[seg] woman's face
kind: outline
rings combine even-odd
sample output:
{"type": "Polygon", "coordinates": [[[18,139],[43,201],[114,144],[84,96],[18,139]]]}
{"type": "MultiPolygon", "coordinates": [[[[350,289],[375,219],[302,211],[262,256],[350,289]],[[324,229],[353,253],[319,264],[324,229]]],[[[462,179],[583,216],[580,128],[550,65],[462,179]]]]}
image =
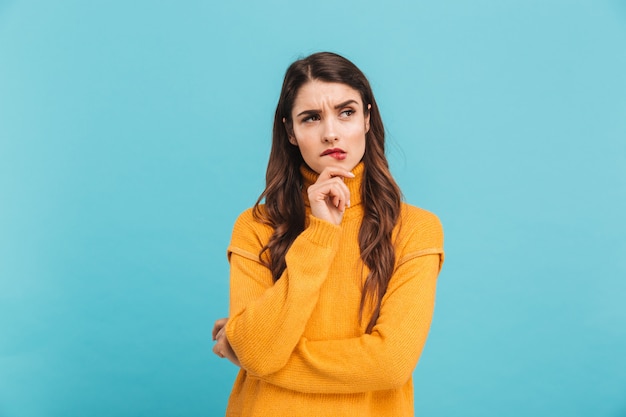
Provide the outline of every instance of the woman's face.
{"type": "Polygon", "coordinates": [[[304,160],[309,167],[319,174],[325,168],[330,166],[337,167],[350,171],[360,162],[365,152],[365,136],[369,129],[369,111],[365,114],[362,100],[359,92],[345,84],[339,83],[331,83],[314,80],[308,82],[301,87],[296,97],[292,111],[293,131],[289,138],[292,144],[298,146],[304,160]]]}

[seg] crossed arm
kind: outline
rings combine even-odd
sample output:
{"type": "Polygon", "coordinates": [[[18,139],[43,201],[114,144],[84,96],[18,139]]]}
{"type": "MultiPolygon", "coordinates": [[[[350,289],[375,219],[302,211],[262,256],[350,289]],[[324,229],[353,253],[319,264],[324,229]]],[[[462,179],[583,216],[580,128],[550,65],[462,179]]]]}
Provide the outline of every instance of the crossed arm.
{"type": "MultiPolygon", "coordinates": [[[[332,340],[308,340],[298,333],[294,346],[288,345],[281,335],[280,327],[270,333],[274,340],[267,346],[258,345],[264,340],[252,326],[238,327],[238,315],[233,316],[231,331],[237,344],[235,350],[230,346],[225,319],[218,320],[214,329],[218,342],[213,349],[252,375],[275,385],[303,392],[328,393],[350,393],[394,388],[405,383],[411,375],[423,348],[431,322],[434,307],[436,280],[439,271],[440,255],[435,253],[418,256],[399,266],[383,300],[380,316],[372,333],[353,338],[332,340]],[[245,360],[241,364],[236,352],[245,360]],[[285,349],[275,348],[283,345],[285,349]]],[[[261,294],[249,294],[250,303],[258,302],[265,296],[261,294]]],[[[250,262],[233,255],[234,264],[250,262]]],[[[266,317],[268,321],[273,322],[272,318],[266,317]]]]}

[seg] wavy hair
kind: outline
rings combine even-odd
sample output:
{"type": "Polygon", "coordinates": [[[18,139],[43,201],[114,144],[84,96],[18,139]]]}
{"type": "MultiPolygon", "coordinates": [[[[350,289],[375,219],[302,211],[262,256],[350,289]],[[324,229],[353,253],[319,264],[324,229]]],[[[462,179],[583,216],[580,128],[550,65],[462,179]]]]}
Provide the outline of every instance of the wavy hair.
{"type": "Polygon", "coordinates": [[[302,192],[302,180],[299,168],[304,162],[299,149],[288,141],[293,124],[291,114],[298,91],[306,83],[313,80],[345,84],[359,92],[362,98],[365,114],[370,111],[370,128],[366,135],[365,153],[363,157],[364,171],[361,192],[364,214],[358,237],[361,260],[369,270],[363,285],[360,307],[361,320],[366,305],[372,306],[373,311],[365,332],[370,334],[380,314],[381,302],[395,267],[395,252],[392,240],[393,230],[399,218],[401,203],[401,191],[390,173],[385,153],[384,128],[372,90],[366,77],[354,64],[342,56],[328,52],[319,52],[294,62],[286,72],[274,118],[272,144],[266,174],[266,187],[255,204],[253,213],[256,219],[272,227],[274,232],[260,253],[261,260],[271,271],[274,281],[278,280],[286,269],[285,255],[292,244],[305,227],[305,204],[302,192]],[[265,200],[265,210],[260,210],[260,203],[265,200]]]}

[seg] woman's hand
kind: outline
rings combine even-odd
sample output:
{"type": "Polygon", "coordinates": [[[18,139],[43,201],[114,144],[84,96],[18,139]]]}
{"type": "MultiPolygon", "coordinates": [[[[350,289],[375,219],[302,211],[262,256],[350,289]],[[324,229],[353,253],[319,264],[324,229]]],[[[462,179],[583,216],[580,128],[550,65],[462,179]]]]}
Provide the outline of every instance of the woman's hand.
{"type": "Polygon", "coordinates": [[[340,225],[346,207],[350,206],[350,193],[348,188],[342,178],[355,178],[351,172],[341,168],[331,167],[327,167],[321,172],[317,181],[307,189],[312,215],[320,219],[325,220],[336,225],[340,225]]]}
{"type": "Polygon", "coordinates": [[[228,318],[222,318],[217,320],[216,319],[212,333],[212,338],[216,343],[213,348],[213,352],[221,358],[225,358],[229,360],[234,364],[241,367],[237,357],[230,345],[226,336],[225,329],[226,323],[228,322],[228,318]]]}

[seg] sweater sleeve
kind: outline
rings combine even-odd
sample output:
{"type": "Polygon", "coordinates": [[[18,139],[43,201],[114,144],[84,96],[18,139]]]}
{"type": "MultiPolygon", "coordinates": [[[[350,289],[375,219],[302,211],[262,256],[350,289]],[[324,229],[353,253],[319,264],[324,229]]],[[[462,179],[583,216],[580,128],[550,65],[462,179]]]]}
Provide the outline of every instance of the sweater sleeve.
{"type": "MultiPolygon", "coordinates": [[[[335,340],[308,340],[302,337],[284,367],[273,373],[259,376],[262,380],[284,388],[307,393],[354,393],[397,388],[408,381],[418,361],[427,338],[433,314],[437,279],[443,259],[443,235],[437,218],[431,225],[435,230],[434,246],[407,247],[393,275],[381,304],[380,314],[371,334],[365,334],[359,337],[335,340]]],[[[421,238],[415,236],[409,241],[416,242],[421,238]]]]}
{"type": "Polygon", "coordinates": [[[354,393],[397,388],[408,381],[416,365],[426,340],[430,326],[434,305],[436,281],[440,260],[440,255],[424,255],[409,261],[397,271],[402,277],[396,277],[397,284],[389,289],[385,297],[378,320],[371,334],[365,334],[360,337],[346,339],[313,341],[301,338],[286,364],[283,368],[274,373],[263,375],[260,378],[272,384],[293,390],[310,393],[354,393]]]}
{"type": "Polygon", "coordinates": [[[307,322],[318,300],[320,288],[326,278],[330,264],[337,250],[341,228],[311,216],[308,227],[296,238],[286,255],[286,270],[277,282],[273,283],[270,270],[259,261],[258,254],[264,242],[255,235],[258,228],[248,211],[236,221],[229,250],[231,290],[230,317],[226,327],[226,335],[243,368],[252,374],[266,375],[283,368],[303,334],[307,322]]]}

